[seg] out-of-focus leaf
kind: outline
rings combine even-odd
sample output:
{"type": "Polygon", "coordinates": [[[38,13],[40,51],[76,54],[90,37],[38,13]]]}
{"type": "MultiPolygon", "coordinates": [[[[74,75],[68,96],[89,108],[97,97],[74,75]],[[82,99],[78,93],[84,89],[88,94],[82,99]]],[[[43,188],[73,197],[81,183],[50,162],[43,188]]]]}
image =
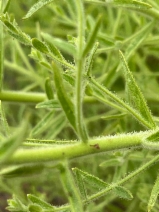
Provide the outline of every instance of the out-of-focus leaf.
{"type": "Polygon", "coordinates": [[[141,1],[131,0],[105,0],[105,2],[113,6],[115,6],[125,8],[131,9],[144,10],[152,8],[153,7],[149,4],[141,1]]]}
{"type": "Polygon", "coordinates": [[[53,2],[55,0],[39,0],[38,2],[34,4],[23,18],[24,19],[26,19],[30,17],[36,12],[40,9],[48,4],[53,2]]]}
{"type": "Polygon", "coordinates": [[[151,192],[150,198],[148,204],[148,212],[152,211],[152,209],[154,206],[158,196],[159,192],[159,174],[154,185],[151,192]]]}
{"type": "Polygon", "coordinates": [[[26,177],[31,176],[35,174],[39,174],[44,170],[45,166],[42,164],[33,164],[29,165],[17,165],[5,168],[0,171],[0,176],[1,176],[5,178],[9,178],[22,177],[26,177]]]}
{"type": "Polygon", "coordinates": [[[42,118],[32,130],[31,133],[32,136],[34,136],[38,134],[42,131],[43,131],[47,128],[49,124],[52,120],[54,115],[54,111],[51,111],[47,114],[46,114],[44,118],[42,118]]]}
{"type": "Polygon", "coordinates": [[[0,20],[4,25],[7,29],[11,36],[12,36],[18,40],[20,42],[26,45],[30,45],[29,46],[31,45],[31,40],[30,36],[23,32],[21,30],[18,26],[18,25],[15,20],[11,21],[11,20],[7,13],[5,14],[0,16],[0,20]]]}
{"type": "Polygon", "coordinates": [[[22,124],[20,128],[17,128],[17,129],[14,133],[3,140],[1,141],[0,146],[0,162],[3,162],[9,159],[10,159],[10,158],[15,151],[25,139],[26,134],[27,130],[27,124],[26,122],[22,124]]]}
{"type": "Polygon", "coordinates": [[[48,100],[43,102],[38,103],[36,106],[36,108],[49,108],[60,109],[61,107],[61,106],[58,101],[59,100],[53,99],[52,100],[48,100]]]}
{"type": "Polygon", "coordinates": [[[43,209],[46,210],[44,209],[48,210],[53,211],[54,207],[48,203],[43,200],[42,200],[38,197],[34,195],[30,194],[27,195],[27,196],[30,202],[39,206],[43,209]]]}
{"type": "Polygon", "coordinates": [[[50,78],[47,78],[45,81],[45,89],[48,99],[54,99],[53,89],[52,80],[51,82],[50,78]]]}
{"type": "Polygon", "coordinates": [[[5,135],[3,136],[9,136],[9,128],[6,118],[4,110],[0,99],[0,121],[2,129],[1,129],[3,134],[5,135]]]}

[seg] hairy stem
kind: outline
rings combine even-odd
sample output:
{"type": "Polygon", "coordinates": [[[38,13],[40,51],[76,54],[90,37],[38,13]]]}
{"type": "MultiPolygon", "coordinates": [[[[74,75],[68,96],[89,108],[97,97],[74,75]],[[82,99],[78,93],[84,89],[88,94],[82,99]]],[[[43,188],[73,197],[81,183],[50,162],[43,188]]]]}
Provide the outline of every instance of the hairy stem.
{"type": "Polygon", "coordinates": [[[144,132],[140,132],[128,134],[124,134],[112,136],[108,136],[104,137],[91,139],[91,140],[87,142],[87,144],[79,142],[75,144],[65,145],[61,145],[57,147],[50,145],[47,146],[49,147],[45,147],[30,149],[20,149],[9,159],[8,163],[23,163],[42,162],[46,162],[59,160],[67,158],[69,159],[78,157],[85,156],[92,154],[123,149],[132,148],[142,148],[145,146],[142,146],[143,140],[144,137],[149,135],[152,131],[148,131],[144,132]]]}

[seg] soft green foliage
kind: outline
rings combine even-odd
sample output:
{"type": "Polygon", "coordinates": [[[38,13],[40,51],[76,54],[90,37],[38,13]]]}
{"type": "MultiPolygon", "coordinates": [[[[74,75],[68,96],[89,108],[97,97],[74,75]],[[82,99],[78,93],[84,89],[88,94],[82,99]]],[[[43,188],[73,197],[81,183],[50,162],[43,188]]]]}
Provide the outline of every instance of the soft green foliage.
{"type": "Polygon", "coordinates": [[[159,32],[158,28],[159,10],[159,0],[78,0],[58,1],[54,0],[24,1],[0,0],[0,140],[0,195],[1,199],[0,210],[23,212],[84,212],[113,212],[122,211],[127,212],[138,211],[159,212],[159,204],[157,200],[159,191],[159,177],[157,172],[159,159],[159,121],[158,98],[159,88],[158,71],[159,65],[158,52],[159,32]]]}

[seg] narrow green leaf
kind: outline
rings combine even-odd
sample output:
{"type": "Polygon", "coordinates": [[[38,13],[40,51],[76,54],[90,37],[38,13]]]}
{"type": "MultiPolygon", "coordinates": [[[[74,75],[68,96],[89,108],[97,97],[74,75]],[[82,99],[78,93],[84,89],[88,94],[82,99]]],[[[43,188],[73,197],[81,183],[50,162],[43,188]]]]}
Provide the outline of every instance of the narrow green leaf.
{"type": "Polygon", "coordinates": [[[8,0],[3,10],[3,13],[6,13],[8,11],[11,1],[12,0],[8,0]]]}
{"type": "Polygon", "coordinates": [[[90,50],[94,44],[98,31],[100,27],[101,16],[99,16],[92,31],[91,31],[87,42],[85,47],[83,51],[83,56],[85,56],[90,50]]]}
{"type": "Polygon", "coordinates": [[[53,206],[46,202],[42,200],[38,197],[34,195],[30,194],[27,195],[27,196],[30,202],[39,206],[43,209],[46,210],[44,209],[49,210],[49,209],[52,210],[55,208],[53,206]]]}
{"type": "Polygon", "coordinates": [[[109,184],[108,184],[102,180],[95,176],[81,170],[77,168],[75,168],[74,167],[73,172],[75,172],[77,176],[77,173],[81,175],[82,178],[85,183],[91,185],[93,188],[100,189],[106,188],[109,184]]]}
{"type": "Polygon", "coordinates": [[[17,198],[14,194],[13,197],[13,199],[8,199],[7,201],[9,206],[6,208],[7,210],[12,211],[22,212],[25,211],[23,212],[27,211],[27,207],[18,199],[18,196],[17,198]]]}
{"type": "Polygon", "coordinates": [[[71,43],[65,41],[59,38],[55,38],[49,34],[47,33],[41,33],[41,34],[45,41],[50,43],[54,45],[60,49],[62,51],[66,53],[71,55],[75,55],[76,54],[76,50],[74,45],[71,43]]]}
{"type": "Polygon", "coordinates": [[[133,0],[107,0],[104,2],[108,3],[113,6],[121,7],[131,9],[137,9],[144,10],[152,8],[153,7],[149,4],[144,2],[133,0]]]}
{"type": "Polygon", "coordinates": [[[86,75],[88,75],[89,76],[92,69],[93,63],[93,59],[99,45],[99,44],[97,41],[92,48],[92,50],[91,50],[89,55],[86,61],[86,75]]]}
{"type": "Polygon", "coordinates": [[[49,100],[52,99],[54,99],[53,87],[52,82],[50,79],[51,78],[47,78],[45,81],[45,89],[47,96],[49,100]]]}
{"type": "Polygon", "coordinates": [[[106,116],[102,116],[101,118],[106,120],[113,119],[120,119],[126,116],[128,114],[124,113],[122,113],[120,114],[110,115],[106,116]]]}
{"type": "Polygon", "coordinates": [[[48,41],[45,41],[51,53],[52,54],[61,61],[65,61],[65,60],[62,54],[61,53],[53,43],[48,41]]]}
{"type": "Polygon", "coordinates": [[[41,41],[36,38],[34,38],[33,37],[32,42],[33,47],[42,53],[43,53],[47,55],[53,59],[53,60],[61,65],[70,69],[75,69],[74,65],[71,64],[67,62],[61,54],[60,52],[53,44],[44,42],[41,41]]]}
{"type": "Polygon", "coordinates": [[[81,176],[80,172],[76,171],[76,167],[75,170],[73,167],[72,171],[74,172],[77,184],[81,195],[82,199],[86,200],[87,198],[87,194],[83,179],[82,178],[82,174],[81,176]]]}
{"type": "Polygon", "coordinates": [[[115,192],[119,197],[125,199],[130,200],[134,197],[133,196],[129,190],[124,187],[120,186],[116,186],[118,187],[115,187],[115,192]]]}
{"type": "Polygon", "coordinates": [[[47,108],[60,109],[61,107],[58,101],[59,100],[54,99],[53,100],[49,100],[42,102],[41,102],[36,105],[36,108],[47,108]]]}
{"type": "Polygon", "coordinates": [[[63,165],[62,165],[60,169],[61,173],[61,178],[63,186],[63,187],[68,198],[70,203],[71,212],[83,212],[83,207],[81,198],[76,185],[75,184],[74,180],[72,176],[72,174],[69,169],[66,163],[63,165]]]}
{"type": "Polygon", "coordinates": [[[44,164],[33,164],[29,165],[17,165],[5,168],[0,171],[0,176],[4,177],[5,178],[9,178],[22,177],[26,177],[31,176],[36,174],[40,174],[44,169],[45,168],[44,164]]]}
{"type": "Polygon", "coordinates": [[[137,84],[131,72],[130,71],[124,56],[122,52],[120,51],[119,51],[123,68],[126,82],[126,89],[128,100],[129,105],[137,111],[145,121],[146,122],[149,124],[151,129],[154,129],[156,126],[155,122],[154,122],[150,111],[147,105],[146,101],[137,84]]]}
{"type": "Polygon", "coordinates": [[[36,205],[29,205],[29,209],[28,207],[29,211],[30,212],[43,212],[42,208],[40,206],[36,205]]]}
{"type": "Polygon", "coordinates": [[[49,50],[47,46],[44,42],[42,42],[36,38],[33,38],[32,40],[32,44],[34,47],[35,48],[39,51],[45,54],[49,54],[49,50]]]}
{"type": "Polygon", "coordinates": [[[24,19],[26,19],[30,17],[36,12],[40,9],[48,4],[53,2],[55,0],[39,0],[38,2],[34,4],[23,18],[24,19]]]}
{"type": "Polygon", "coordinates": [[[4,136],[9,136],[9,127],[6,119],[4,110],[0,99],[0,122],[3,129],[4,136]]]}
{"type": "Polygon", "coordinates": [[[44,118],[42,118],[40,122],[38,122],[36,126],[32,129],[31,134],[33,136],[34,136],[40,133],[46,129],[50,123],[53,118],[54,114],[54,111],[50,111],[49,113],[44,116],[44,118]]]}
{"type": "Polygon", "coordinates": [[[154,206],[158,196],[159,192],[159,174],[156,180],[155,184],[152,189],[150,197],[148,204],[148,212],[152,211],[152,209],[154,206]]]}
{"type": "Polygon", "coordinates": [[[57,67],[53,62],[52,65],[52,66],[54,74],[54,78],[56,90],[58,98],[59,101],[63,109],[68,120],[75,131],[76,133],[76,124],[74,111],[74,107],[72,102],[68,96],[68,95],[65,89],[62,76],[61,75],[61,69],[57,67]]]}
{"type": "Polygon", "coordinates": [[[143,147],[148,149],[157,150],[159,149],[159,130],[158,128],[154,131],[152,131],[152,133],[148,135],[149,136],[143,138],[143,144],[142,142],[143,147]]]}
{"type": "Polygon", "coordinates": [[[154,23],[153,21],[149,23],[135,34],[129,39],[128,37],[128,40],[126,42],[130,43],[129,44],[127,47],[126,51],[125,52],[125,57],[127,61],[130,57],[135,51],[143,42],[145,40],[152,29],[155,23],[155,21],[154,23]]]}
{"type": "Polygon", "coordinates": [[[20,145],[25,139],[27,128],[27,123],[23,123],[21,127],[16,130],[13,134],[1,141],[0,146],[0,162],[2,162],[8,159],[10,159],[11,156],[20,145]]]}
{"type": "Polygon", "coordinates": [[[2,22],[7,29],[10,35],[17,39],[20,42],[26,45],[30,45],[29,46],[31,45],[31,40],[30,36],[23,32],[21,30],[18,26],[18,25],[15,20],[11,21],[9,16],[7,15],[9,14],[4,14],[6,15],[1,15],[0,17],[0,21],[2,22]]]}
{"type": "Polygon", "coordinates": [[[121,166],[123,162],[123,160],[119,158],[113,158],[115,159],[110,159],[103,162],[98,166],[100,166],[105,168],[115,166],[116,167],[117,166],[121,166]]]}

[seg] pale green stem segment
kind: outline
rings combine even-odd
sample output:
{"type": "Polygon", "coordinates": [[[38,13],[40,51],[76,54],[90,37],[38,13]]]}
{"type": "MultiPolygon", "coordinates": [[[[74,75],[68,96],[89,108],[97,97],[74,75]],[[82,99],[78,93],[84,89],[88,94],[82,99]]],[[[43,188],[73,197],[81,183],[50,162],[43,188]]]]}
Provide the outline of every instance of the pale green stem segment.
{"type": "Polygon", "coordinates": [[[4,92],[0,92],[0,100],[5,101],[14,102],[23,103],[21,102],[26,103],[38,103],[43,101],[47,98],[45,94],[39,93],[24,92],[10,91],[2,91],[4,92]]]}
{"type": "Polygon", "coordinates": [[[65,145],[61,145],[57,147],[49,145],[50,146],[42,148],[26,149],[20,149],[10,158],[9,163],[11,164],[18,163],[22,164],[20,163],[46,162],[59,160],[67,158],[68,159],[84,156],[92,154],[96,154],[98,153],[116,150],[131,148],[143,148],[142,144],[143,142],[143,138],[148,136],[148,135],[152,133],[152,131],[148,131],[144,132],[126,134],[122,134],[113,136],[109,136],[97,138],[92,139],[87,142],[87,144],[81,142],[77,142],[76,144],[65,145]]]}
{"type": "Polygon", "coordinates": [[[85,26],[85,20],[84,16],[83,5],[82,0],[77,0],[76,3],[78,15],[78,43],[77,50],[78,48],[76,61],[77,65],[76,81],[75,96],[75,107],[76,125],[78,134],[82,142],[86,143],[88,139],[88,137],[84,123],[83,118],[82,103],[83,97],[83,93],[84,89],[83,87],[84,85],[82,75],[83,75],[85,59],[86,58],[82,57],[83,51],[84,42],[85,32],[84,34],[85,26]]]}

